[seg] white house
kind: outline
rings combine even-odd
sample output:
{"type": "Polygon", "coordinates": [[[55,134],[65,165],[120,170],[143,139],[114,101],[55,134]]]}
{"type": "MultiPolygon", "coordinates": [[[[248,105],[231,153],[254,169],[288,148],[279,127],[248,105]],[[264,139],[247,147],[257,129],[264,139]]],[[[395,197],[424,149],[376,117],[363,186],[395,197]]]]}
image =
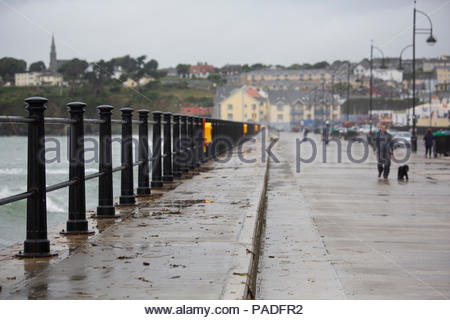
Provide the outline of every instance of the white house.
{"type": "MultiPolygon", "coordinates": [[[[403,79],[403,71],[392,68],[388,69],[380,68],[373,68],[372,72],[374,78],[381,79],[385,81],[392,81],[401,82],[403,79]]],[[[366,59],[355,66],[353,70],[353,74],[358,78],[365,77],[370,77],[370,62],[366,59]]]]}
{"type": "MultiPolygon", "coordinates": [[[[447,104],[435,103],[430,104],[424,104],[416,106],[415,111],[416,117],[419,118],[429,118],[430,116],[434,118],[448,118],[450,108],[447,104]]],[[[411,119],[412,117],[412,108],[411,108],[407,110],[407,114],[411,119]]]]}
{"type": "Polygon", "coordinates": [[[110,77],[114,79],[119,79],[123,73],[122,68],[121,66],[114,66],[113,73],[114,74],[110,77]]]}
{"type": "Polygon", "coordinates": [[[406,110],[394,110],[392,114],[392,124],[395,126],[403,126],[407,125],[407,115],[406,110]]]}
{"type": "Polygon", "coordinates": [[[363,63],[359,63],[353,70],[353,74],[358,78],[365,75],[368,71],[370,71],[363,63]]]}
{"type": "MultiPolygon", "coordinates": [[[[384,81],[392,81],[401,82],[403,79],[403,71],[395,69],[386,69],[376,68],[378,69],[373,69],[373,77],[376,78],[381,79],[384,81]]],[[[365,76],[370,76],[370,70],[367,70],[365,76]]]]}

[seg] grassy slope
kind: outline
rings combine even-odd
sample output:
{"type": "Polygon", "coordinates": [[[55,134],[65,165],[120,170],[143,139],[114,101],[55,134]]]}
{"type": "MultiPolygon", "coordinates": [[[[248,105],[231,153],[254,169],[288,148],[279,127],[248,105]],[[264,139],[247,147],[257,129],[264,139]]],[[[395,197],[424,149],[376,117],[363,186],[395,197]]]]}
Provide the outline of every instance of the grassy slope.
{"type": "MultiPolygon", "coordinates": [[[[86,113],[86,117],[97,118],[96,111],[96,106],[104,104],[108,104],[115,107],[114,114],[114,118],[119,118],[120,114],[119,109],[124,106],[130,106],[136,110],[144,108],[151,111],[158,110],[168,112],[179,112],[180,107],[198,103],[202,105],[211,106],[215,93],[211,91],[196,89],[184,89],[169,87],[147,88],[142,88],[140,91],[132,89],[110,85],[104,86],[95,96],[93,88],[87,85],[83,85],[75,88],[65,87],[6,87],[0,88],[0,115],[26,115],[24,99],[33,96],[41,96],[49,99],[48,108],[45,114],[49,117],[66,117],[67,113],[66,103],[73,101],[81,101],[87,103],[86,113]]],[[[0,133],[6,133],[5,125],[0,125],[0,133]]]]}

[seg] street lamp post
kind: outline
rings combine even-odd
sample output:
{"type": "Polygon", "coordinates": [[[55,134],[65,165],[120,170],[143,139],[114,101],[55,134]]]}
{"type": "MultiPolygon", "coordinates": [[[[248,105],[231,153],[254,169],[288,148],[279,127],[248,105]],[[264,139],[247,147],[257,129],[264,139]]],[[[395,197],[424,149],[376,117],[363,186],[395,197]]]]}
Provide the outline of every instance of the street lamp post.
{"type": "Polygon", "coordinates": [[[370,80],[369,101],[369,135],[372,136],[372,115],[373,95],[373,51],[374,49],[378,50],[379,53],[381,53],[382,59],[382,64],[381,66],[383,69],[384,65],[384,55],[383,51],[379,48],[373,45],[373,41],[371,41],[370,63],[370,80]]]}
{"type": "Polygon", "coordinates": [[[349,121],[349,117],[350,103],[350,98],[349,100],[350,94],[350,64],[348,64],[347,75],[347,90],[346,94],[347,98],[346,118],[347,122],[349,121]]]}
{"type": "MultiPolygon", "coordinates": [[[[402,65],[402,56],[405,50],[411,47],[413,47],[413,44],[412,44],[405,46],[401,51],[399,57],[399,64],[397,69],[400,70],[404,70],[403,66],[402,65]]],[[[406,118],[408,130],[412,129],[410,128],[409,115],[409,110],[407,113],[407,120],[406,118]]],[[[409,95],[409,89],[408,80],[406,80],[407,82],[407,91],[409,95]]]]}
{"type": "Polygon", "coordinates": [[[412,46],[413,48],[412,71],[413,85],[412,94],[413,92],[412,101],[412,129],[411,146],[412,152],[417,152],[417,145],[416,126],[415,103],[416,72],[415,67],[415,56],[416,38],[416,34],[430,34],[426,41],[430,46],[434,45],[437,41],[433,35],[433,31],[432,22],[430,18],[427,14],[422,11],[416,9],[416,1],[414,1],[413,22],[413,42],[412,46]],[[416,28],[416,14],[419,13],[423,15],[428,19],[430,24],[430,28],[416,28]]]}
{"type": "Polygon", "coordinates": [[[325,119],[326,119],[325,114],[326,107],[325,98],[325,92],[324,94],[325,88],[325,83],[323,78],[321,81],[322,88],[321,95],[321,111],[322,115],[321,116],[321,125],[323,126],[325,119]]]}
{"type": "Polygon", "coordinates": [[[405,50],[411,47],[413,47],[413,44],[411,44],[407,46],[402,49],[400,53],[399,60],[398,70],[402,70],[404,69],[402,65],[402,56],[405,50]]]}
{"type": "MultiPolygon", "coordinates": [[[[347,78],[346,97],[346,120],[348,123],[349,119],[350,101],[350,99],[349,101],[350,93],[350,73],[352,65],[348,62],[345,62],[345,66],[347,67],[347,78]]],[[[334,86],[334,80],[335,76],[339,73],[344,64],[343,64],[332,74],[333,84],[334,86]]],[[[341,88],[341,78],[338,74],[339,82],[339,88],[341,88]]],[[[334,91],[333,90],[332,98],[334,98],[334,91]]],[[[334,99],[333,100],[333,110],[334,108],[334,99]]]]}
{"type": "Polygon", "coordinates": [[[331,123],[333,123],[333,119],[334,105],[334,84],[335,76],[336,75],[332,74],[332,78],[331,93],[331,109],[329,118],[331,123]]]}
{"type": "Polygon", "coordinates": [[[429,109],[430,125],[430,129],[432,126],[432,106],[431,108],[432,99],[431,82],[431,75],[429,78],[429,109]]]}
{"type": "Polygon", "coordinates": [[[317,87],[318,86],[314,87],[314,96],[313,100],[314,110],[314,125],[315,123],[314,129],[316,129],[318,125],[318,119],[316,119],[318,114],[317,109],[318,109],[317,104],[317,87]]]}

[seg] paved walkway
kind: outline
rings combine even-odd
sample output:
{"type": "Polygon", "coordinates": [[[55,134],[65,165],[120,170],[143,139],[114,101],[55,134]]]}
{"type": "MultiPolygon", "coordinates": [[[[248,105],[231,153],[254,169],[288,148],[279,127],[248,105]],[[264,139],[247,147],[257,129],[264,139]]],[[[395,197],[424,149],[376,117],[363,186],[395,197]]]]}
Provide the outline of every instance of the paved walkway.
{"type": "MultiPolygon", "coordinates": [[[[450,188],[450,160],[443,158],[425,160],[421,153],[410,160],[410,182],[398,182],[396,176],[397,165],[392,165],[390,181],[378,180],[375,159],[371,152],[367,162],[359,164],[351,163],[345,154],[346,144],[342,149],[342,163],[337,163],[337,146],[332,142],[327,148],[327,163],[321,163],[322,149],[318,143],[318,160],[309,164],[301,163],[301,173],[295,173],[295,138],[299,136],[292,133],[282,133],[276,154],[281,159],[280,163],[271,163],[269,179],[267,217],[263,253],[260,262],[258,280],[258,299],[448,299],[450,295],[450,212],[449,204],[450,188]]],[[[300,150],[305,159],[309,157],[311,150],[305,143],[300,150]]],[[[361,145],[354,144],[354,158],[362,154],[361,145]]]]}
{"type": "MultiPolygon", "coordinates": [[[[57,261],[39,260],[20,260],[3,255],[0,272],[3,289],[0,293],[0,299],[202,299],[241,298],[244,291],[257,208],[263,187],[266,165],[260,161],[253,164],[240,164],[236,150],[228,163],[210,163],[203,172],[179,184],[175,189],[166,192],[159,198],[141,199],[137,208],[122,208],[120,213],[130,217],[105,229],[85,243],[80,242],[77,248],[57,261]]],[[[260,157],[260,143],[245,148],[246,157],[260,157]]]]}

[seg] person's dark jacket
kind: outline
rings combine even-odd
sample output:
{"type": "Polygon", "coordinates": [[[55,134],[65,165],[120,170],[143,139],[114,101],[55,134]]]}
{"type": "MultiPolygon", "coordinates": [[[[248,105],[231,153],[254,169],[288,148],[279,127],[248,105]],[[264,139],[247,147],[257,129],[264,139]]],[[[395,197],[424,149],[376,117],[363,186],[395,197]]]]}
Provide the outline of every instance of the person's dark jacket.
{"type": "Polygon", "coordinates": [[[393,151],[392,135],[387,132],[383,133],[380,131],[376,134],[375,143],[376,149],[378,162],[382,162],[390,159],[391,154],[393,151]]]}
{"type": "Polygon", "coordinates": [[[431,147],[433,146],[434,136],[430,133],[426,133],[424,136],[423,140],[425,141],[425,146],[427,147],[431,147]]]}

